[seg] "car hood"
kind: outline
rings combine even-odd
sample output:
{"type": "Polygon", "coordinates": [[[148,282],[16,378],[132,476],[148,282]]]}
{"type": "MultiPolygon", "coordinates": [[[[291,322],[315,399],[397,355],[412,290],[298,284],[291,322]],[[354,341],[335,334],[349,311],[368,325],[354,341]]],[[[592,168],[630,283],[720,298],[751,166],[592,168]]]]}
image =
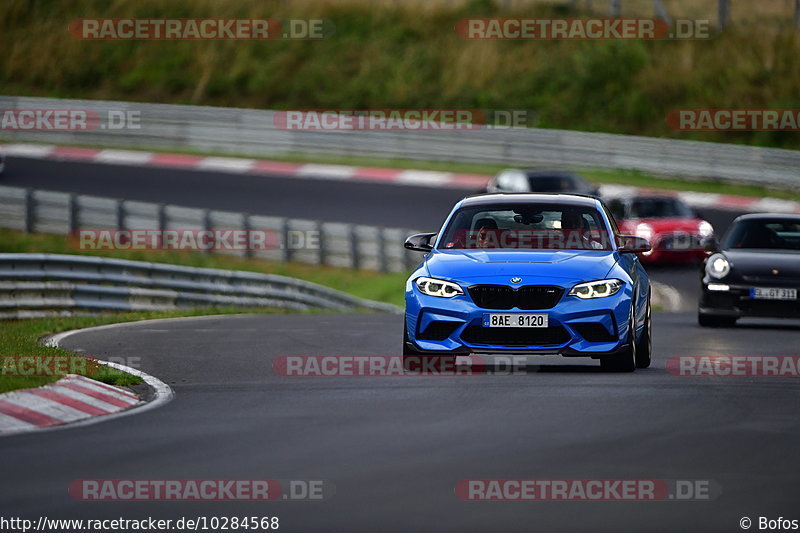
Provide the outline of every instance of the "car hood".
{"type": "Polygon", "coordinates": [[[476,281],[480,278],[495,277],[523,277],[523,284],[536,282],[531,278],[567,280],[577,282],[603,279],[614,266],[618,260],[617,252],[585,250],[579,251],[553,250],[519,251],[485,250],[436,250],[430,254],[425,264],[430,276],[455,280],[476,281]]]}
{"type": "Polygon", "coordinates": [[[768,250],[750,250],[728,249],[723,252],[730,262],[735,272],[741,275],[800,279],[800,253],[790,251],[768,250]],[[777,270],[779,274],[774,274],[772,270],[777,270]]]}

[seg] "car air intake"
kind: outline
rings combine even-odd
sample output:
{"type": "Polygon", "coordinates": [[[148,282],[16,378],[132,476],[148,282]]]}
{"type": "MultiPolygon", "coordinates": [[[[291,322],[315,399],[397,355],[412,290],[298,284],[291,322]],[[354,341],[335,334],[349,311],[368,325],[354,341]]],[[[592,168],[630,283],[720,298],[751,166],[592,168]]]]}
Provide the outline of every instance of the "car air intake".
{"type": "Polygon", "coordinates": [[[479,345],[506,346],[552,346],[566,344],[572,338],[563,326],[553,326],[546,328],[491,328],[479,326],[468,326],[461,336],[465,343],[479,345]]]}
{"type": "Polygon", "coordinates": [[[423,332],[417,335],[418,340],[439,341],[443,341],[449,337],[462,322],[444,321],[431,321],[423,332]]]}
{"type": "Polygon", "coordinates": [[[530,285],[517,288],[501,285],[476,285],[468,288],[470,296],[478,307],[486,309],[506,310],[516,308],[523,310],[538,310],[549,309],[555,306],[561,298],[564,292],[563,287],[543,285],[530,285]]]}
{"type": "Polygon", "coordinates": [[[603,324],[595,322],[590,323],[582,323],[570,324],[584,339],[590,342],[611,342],[617,340],[615,336],[607,330],[607,329],[603,324]]]}

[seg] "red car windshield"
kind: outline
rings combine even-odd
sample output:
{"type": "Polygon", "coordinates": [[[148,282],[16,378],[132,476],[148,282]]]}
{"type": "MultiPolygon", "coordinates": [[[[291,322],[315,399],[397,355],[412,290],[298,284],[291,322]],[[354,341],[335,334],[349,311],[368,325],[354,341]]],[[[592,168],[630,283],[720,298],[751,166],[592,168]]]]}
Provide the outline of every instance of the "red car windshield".
{"type": "Polygon", "coordinates": [[[631,218],[641,219],[646,218],[686,218],[695,216],[692,210],[681,201],[673,198],[637,198],[632,201],[630,207],[631,218]]]}

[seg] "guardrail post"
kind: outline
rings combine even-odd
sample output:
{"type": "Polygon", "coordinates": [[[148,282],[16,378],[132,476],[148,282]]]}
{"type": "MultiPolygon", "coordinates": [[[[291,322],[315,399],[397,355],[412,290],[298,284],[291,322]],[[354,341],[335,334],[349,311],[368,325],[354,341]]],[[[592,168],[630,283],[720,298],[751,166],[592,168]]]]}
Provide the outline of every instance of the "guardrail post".
{"type": "Polygon", "coordinates": [[[32,233],[34,228],[35,216],[35,201],[33,197],[33,189],[29,188],[25,188],[25,209],[24,228],[26,233],[32,233]]]}
{"type": "Polygon", "coordinates": [[[287,218],[283,218],[281,224],[281,240],[283,251],[283,260],[287,262],[291,260],[292,252],[290,248],[289,235],[289,221],[287,218]]]}
{"type": "Polygon", "coordinates": [[[718,9],[718,26],[720,30],[724,29],[726,27],[729,20],[730,11],[730,7],[729,0],[719,0],[718,9]]]}
{"type": "Polygon", "coordinates": [[[68,202],[68,232],[74,232],[78,230],[79,222],[79,210],[77,194],[73,193],[69,195],[68,202]]]}
{"type": "MultiPolygon", "coordinates": [[[[325,265],[326,255],[326,241],[324,233],[324,225],[322,221],[316,221],[316,230],[318,233],[318,265],[325,265]]],[[[308,239],[305,240],[308,242],[308,239]]]]}
{"type": "Polygon", "coordinates": [[[247,238],[247,245],[245,246],[244,255],[247,258],[253,258],[253,251],[250,247],[250,243],[252,242],[250,237],[251,229],[250,215],[246,213],[242,216],[243,229],[247,238]]]}
{"type": "Polygon", "coordinates": [[[162,232],[167,228],[167,219],[166,208],[165,204],[159,204],[157,208],[158,228],[159,231],[162,232]]]}
{"type": "Polygon", "coordinates": [[[116,229],[121,230],[125,229],[125,207],[124,205],[125,201],[120,199],[121,200],[117,200],[116,207],[116,229]]]}
{"type": "Polygon", "coordinates": [[[794,23],[795,28],[800,28],[800,0],[795,0],[794,23]]]}
{"type": "Polygon", "coordinates": [[[663,4],[661,0],[653,0],[654,8],[657,17],[661,18],[665,22],[669,25],[671,25],[672,21],[666,8],[663,4]]]}
{"type": "MultiPolygon", "coordinates": [[[[212,223],[211,210],[207,209],[203,211],[202,221],[203,228],[206,232],[210,232],[212,229],[212,223]]],[[[208,249],[204,251],[209,254],[212,249],[208,249]]]]}
{"type": "Polygon", "coordinates": [[[414,252],[408,250],[404,250],[404,254],[405,262],[404,266],[407,271],[414,269],[418,262],[414,256],[414,252]]]}
{"type": "MultiPolygon", "coordinates": [[[[403,265],[406,270],[412,270],[416,265],[416,260],[415,253],[403,247],[402,251],[403,253],[403,260],[404,258],[403,265]]],[[[411,233],[406,231],[405,233],[407,234],[411,233]]]]}
{"type": "Polygon", "coordinates": [[[360,265],[359,246],[358,239],[357,226],[354,224],[349,227],[349,239],[348,237],[350,251],[351,261],[351,267],[356,270],[360,269],[360,265]]]}
{"type": "Polygon", "coordinates": [[[388,259],[386,256],[385,244],[386,246],[385,229],[379,226],[377,234],[377,253],[379,272],[388,272],[388,259]]]}

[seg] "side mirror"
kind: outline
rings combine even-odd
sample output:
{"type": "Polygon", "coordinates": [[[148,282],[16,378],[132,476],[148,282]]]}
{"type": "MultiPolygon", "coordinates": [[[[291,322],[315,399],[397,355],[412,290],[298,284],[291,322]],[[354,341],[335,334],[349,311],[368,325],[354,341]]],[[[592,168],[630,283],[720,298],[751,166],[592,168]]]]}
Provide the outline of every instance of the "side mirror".
{"type": "Polygon", "coordinates": [[[404,247],[410,250],[422,252],[430,252],[433,248],[431,242],[437,234],[435,233],[422,233],[409,236],[404,243],[404,247]]]}
{"type": "Polygon", "coordinates": [[[713,235],[703,238],[700,244],[703,249],[707,252],[713,253],[720,251],[720,245],[719,241],[716,236],[713,235]]]}
{"type": "Polygon", "coordinates": [[[620,240],[619,253],[641,253],[648,252],[653,248],[648,240],[641,237],[629,235],[621,235],[620,240]]]}

